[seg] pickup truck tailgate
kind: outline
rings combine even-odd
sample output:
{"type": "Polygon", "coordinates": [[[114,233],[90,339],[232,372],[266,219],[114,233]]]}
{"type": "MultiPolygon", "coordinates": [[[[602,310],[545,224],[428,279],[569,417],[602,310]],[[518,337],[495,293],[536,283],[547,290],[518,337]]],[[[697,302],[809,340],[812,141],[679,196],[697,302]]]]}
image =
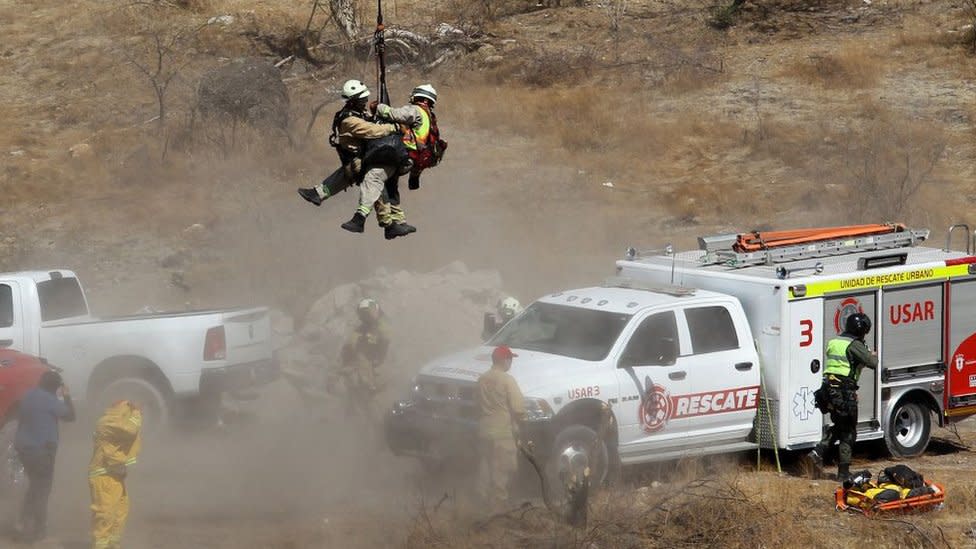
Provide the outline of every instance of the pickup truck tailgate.
{"type": "Polygon", "coordinates": [[[229,312],[224,320],[226,343],[226,364],[244,364],[270,360],[272,347],[269,310],[262,308],[229,312]]]}

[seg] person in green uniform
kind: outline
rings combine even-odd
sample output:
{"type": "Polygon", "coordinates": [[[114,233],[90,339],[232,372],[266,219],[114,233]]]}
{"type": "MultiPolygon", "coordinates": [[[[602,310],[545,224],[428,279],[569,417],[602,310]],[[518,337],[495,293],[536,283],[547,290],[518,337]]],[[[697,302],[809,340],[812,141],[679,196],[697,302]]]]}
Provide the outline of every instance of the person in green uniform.
{"type": "Polygon", "coordinates": [[[820,408],[829,415],[833,425],[827,428],[823,438],[808,456],[818,474],[822,471],[824,457],[835,442],[839,443],[839,454],[837,479],[842,482],[849,476],[853,445],[856,439],[856,429],[858,418],[858,380],[864,367],[876,370],[878,366],[877,354],[868,348],[865,339],[872,326],[870,318],[862,313],[854,313],[846,319],[844,332],[829,341],[827,345],[822,385],[820,390],[825,396],[824,400],[826,409],[820,408]]]}

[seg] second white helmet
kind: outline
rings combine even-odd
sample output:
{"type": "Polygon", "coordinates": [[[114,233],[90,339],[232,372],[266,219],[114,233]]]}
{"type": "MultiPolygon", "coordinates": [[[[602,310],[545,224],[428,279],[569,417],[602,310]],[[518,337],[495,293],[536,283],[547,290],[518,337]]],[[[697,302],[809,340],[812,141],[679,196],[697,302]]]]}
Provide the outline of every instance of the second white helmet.
{"type": "Polygon", "coordinates": [[[341,95],[342,98],[347,100],[354,99],[361,99],[369,97],[370,93],[367,86],[362,82],[355,79],[346,81],[343,85],[341,95]]]}
{"type": "Polygon", "coordinates": [[[437,93],[434,87],[429,84],[422,84],[413,89],[410,99],[413,101],[417,98],[427,99],[432,106],[437,102],[437,93]]]}
{"type": "Polygon", "coordinates": [[[522,307],[519,301],[515,297],[508,296],[499,301],[497,308],[500,315],[507,321],[519,314],[522,310],[522,307]]]}

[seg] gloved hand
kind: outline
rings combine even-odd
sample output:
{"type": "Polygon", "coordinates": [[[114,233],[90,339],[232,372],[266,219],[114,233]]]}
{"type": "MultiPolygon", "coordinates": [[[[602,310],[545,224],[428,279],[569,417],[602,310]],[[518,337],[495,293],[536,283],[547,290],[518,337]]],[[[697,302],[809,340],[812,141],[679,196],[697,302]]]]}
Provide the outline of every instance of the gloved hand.
{"type": "Polygon", "coordinates": [[[408,188],[411,190],[416,190],[420,188],[420,178],[419,173],[410,173],[408,180],[408,188]]]}

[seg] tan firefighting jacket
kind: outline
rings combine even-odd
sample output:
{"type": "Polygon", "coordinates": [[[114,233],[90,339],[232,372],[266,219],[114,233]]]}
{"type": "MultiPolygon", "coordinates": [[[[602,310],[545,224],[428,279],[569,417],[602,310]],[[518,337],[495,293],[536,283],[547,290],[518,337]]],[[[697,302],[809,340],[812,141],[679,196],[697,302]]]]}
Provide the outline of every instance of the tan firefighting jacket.
{"type": "Polygon", "coordinates": [[[493,367],[488,371],[480,376],[477,383],[478,387],[477,397],[480,409],[479,433],[482,438],[498,439],[512,437],[513,433],[517,428],[518,423],[525,415],[525,409],[523,395],[516,381],[510,374],[497,368],[493,367]]]}

